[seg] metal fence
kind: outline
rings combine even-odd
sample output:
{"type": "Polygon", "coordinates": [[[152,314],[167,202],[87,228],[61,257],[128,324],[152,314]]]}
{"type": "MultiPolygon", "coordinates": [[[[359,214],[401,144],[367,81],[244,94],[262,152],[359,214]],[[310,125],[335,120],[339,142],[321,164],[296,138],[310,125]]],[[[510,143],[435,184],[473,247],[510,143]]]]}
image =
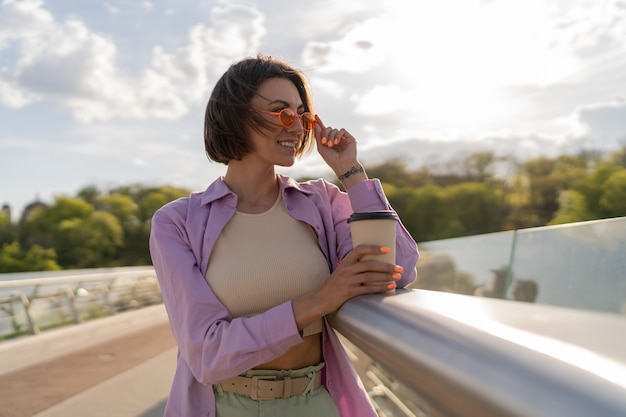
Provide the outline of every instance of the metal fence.
{"type": "Polygon", "coordinates": [[[141,267],[139,268],[125,268],[109,272],[87,271],[74,271],[73,276],[67,271],[65,276],[57,273],[41,273],[39,278],[19,279],[19,275],[13,274],[11,279],[0,281],[0,338],[9,338],[27,334],[36,334],[44,329],[79,323],[91,319],[105,316],[162,302],[161,294],[153,267],[141,267]]]}

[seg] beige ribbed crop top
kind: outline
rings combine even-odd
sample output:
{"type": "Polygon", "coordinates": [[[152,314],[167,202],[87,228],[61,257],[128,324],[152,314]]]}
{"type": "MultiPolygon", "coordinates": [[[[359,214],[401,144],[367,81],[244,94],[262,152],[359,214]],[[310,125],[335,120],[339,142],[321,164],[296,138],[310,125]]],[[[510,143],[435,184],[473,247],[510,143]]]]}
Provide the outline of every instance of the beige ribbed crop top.
{"type": "MultiPolygon", "coordinates": [[[[205,277],[213,291],[234,318],[254,315],[301,295],[308,291],[317,287],[329,276],[329,268],[326,259],[319,246],[317,236],[310,226],[291,217],[286,210],[280,192],[278,199],[268,211],[258,214],[236,213],[223,229],[211,253],[205,277]]],[[[322,323],[321,319],[304,329],[303,334],[307,335],[321,332],[322,323]]]]}

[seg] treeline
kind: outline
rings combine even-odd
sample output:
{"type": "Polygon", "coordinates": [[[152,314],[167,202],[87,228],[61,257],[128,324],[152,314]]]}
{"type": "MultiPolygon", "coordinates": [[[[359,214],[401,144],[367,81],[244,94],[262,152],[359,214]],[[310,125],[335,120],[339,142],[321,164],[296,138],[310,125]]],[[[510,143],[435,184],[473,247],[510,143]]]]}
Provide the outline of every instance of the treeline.
{"type": "MultiPolygon", "coordinates": [[[[553,158],[542,157],[520,162],[511,157],[500,157],[490,152],[475,153],[437,168],[427,167],[414,171],[409,170],[403,162],[391,161],[367,169],[370,176],[380,178],[391,203],[398,212],[407,228],[418,242],[516,229],[613,217],[626,216],[626,146],[607,156],[596,152],[582,152],[577,155],[564,155],[553,158]]],[[[17,224],[11,222],[6,213],[0,213],[0,273],[9,272],[143,265],[151,264],[148,247],[151,217],[158,208],[170,201],[189,194],[189,190],[167,186],[161,187],[147,187],[136,185],[103,191],[94,186],[87,186],[74,197],[58,196],[51,205],[35,204],[28,209],[17,224]]]]}
{"type": "Polygon", "coordinates": [[[151,217],[156,210],[168,202],[189,194],[188,190],[169,186],[149,187],[136,185],[120,187],[104,192],[93,186],[88,186],[79,191],[75,197],[60,196],[50,205],[36,203],[29,206],[17,224],[11,223],[6,213],[0,213],[0,273],[30,271],[147,265],[151,264],[148,246],[151,217]]]}
{"type": "Polygon", "coordinates": [[[390,201],[415,239],[419,242],[501,231],[626,216],[626,146],[606,156],[596,152],[581,152],[577,155],[562,155],[554,158],[540,157],[520,162],[512,157],[499,157],[490,152],[475,153],[437,170],[426,168],[410,173],[401,162],[389,162],[367,170],[370,176],[380,178],[386,184],[385,191],[390,201]]]}

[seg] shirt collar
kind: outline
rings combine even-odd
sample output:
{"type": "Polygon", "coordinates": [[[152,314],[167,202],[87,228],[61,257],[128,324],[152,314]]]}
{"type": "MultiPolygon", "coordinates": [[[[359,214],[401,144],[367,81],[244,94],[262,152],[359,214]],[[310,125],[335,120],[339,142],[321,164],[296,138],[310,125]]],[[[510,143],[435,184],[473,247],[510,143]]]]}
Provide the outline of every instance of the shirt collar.
{"type": "MultiPolygon", "coordinates": [[[[201,203],[202,205],[206,205],[223,198],[234,194],[228,187],[221,176],[208,186],[206,190],[202,192],[201,203]]],[[[283,192],[287,189],[294,189],[305,194],[311,194],[311,190],[305,188],[293,178],[279,174],[277,174],[280,188],[283,192]]]]}

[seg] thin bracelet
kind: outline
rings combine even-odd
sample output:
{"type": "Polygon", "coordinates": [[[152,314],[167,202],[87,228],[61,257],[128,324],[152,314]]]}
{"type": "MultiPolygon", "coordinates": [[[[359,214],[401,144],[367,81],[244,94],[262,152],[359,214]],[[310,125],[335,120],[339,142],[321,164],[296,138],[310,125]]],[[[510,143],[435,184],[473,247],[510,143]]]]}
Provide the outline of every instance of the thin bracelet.
{"type": "Polygon", "coordinates": [[[360,173],[363,173],[364,171],[363,167],[356,168],[354,165],[352,168],[343,174],[339,176],[338,177],[339,180],[344,180],[348,178],[353,175],[360,173]]]}

